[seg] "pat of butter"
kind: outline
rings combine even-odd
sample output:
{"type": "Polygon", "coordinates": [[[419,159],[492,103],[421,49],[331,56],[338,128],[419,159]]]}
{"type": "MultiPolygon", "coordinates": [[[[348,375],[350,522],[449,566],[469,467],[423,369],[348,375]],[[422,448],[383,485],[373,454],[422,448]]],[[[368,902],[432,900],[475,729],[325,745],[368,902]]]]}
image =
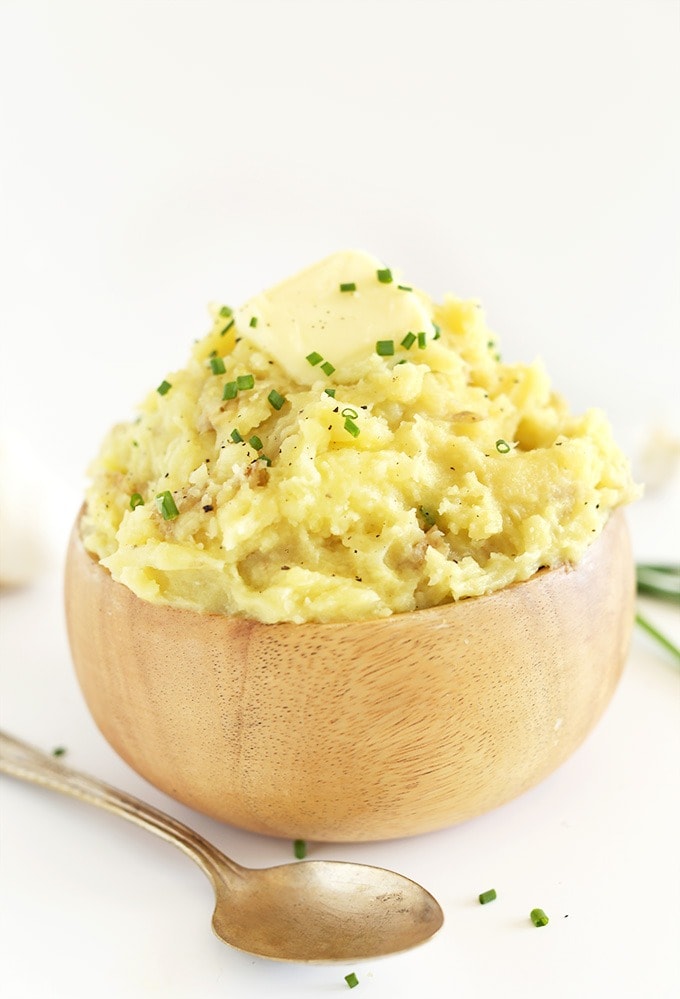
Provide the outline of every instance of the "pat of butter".
{"type": "Polygon", "coordinates": [[[377,259],[362,251],[343,251],[332,255],[255,297],[234,313],[236,333],[273,357],[297,383],[308,386],[324,374],[319,367],[324,361],[337,368],[373,353],[379,340],[393,340],[398,344],[408,332],[425,332],[428,337],[434,333],[429,299],[421,292],[400,286],[396,275],[385,281],[390,273],[377,259]],[[318,366],[312,365],[306,358],[311,354],[321,356],[318,366]],[[356,290],[341,290],[341,285],[356,285],[356,290]]]}

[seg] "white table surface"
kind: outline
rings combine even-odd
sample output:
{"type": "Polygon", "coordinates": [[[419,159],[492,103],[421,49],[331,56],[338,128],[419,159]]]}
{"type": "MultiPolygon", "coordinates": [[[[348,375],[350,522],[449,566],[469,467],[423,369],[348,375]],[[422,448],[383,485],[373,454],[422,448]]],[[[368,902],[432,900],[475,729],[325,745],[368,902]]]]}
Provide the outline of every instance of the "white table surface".
{"type": "MultiPolygon", "coordinates": [[[[593,404],[604,407],[649,491],[629,512],[636,559],[680,560],[678,208],[678,2],[659,0],[573,2],[316,2],[145,0],[137,2],[0,2],[0,142],[0,383],[3,501],[25,512],[14,531],[31,539],[43,559],[29,585],[0,595],[1,727],[44,748],[66,745],[66,761],[146,799],[190,824],[243,863],[260,866],[291,860],[291,845],[222,826],[171,801],[132,772],[109,748],[90,719],[73,675],[63,621],[61,575],[66,538],[83,492],[86,467],[111,423],[129,417],[144,393],[187,356],[192,340],[206,332],[208,301],[238,302],[336,248],[364,246],[436,297],[447,291],[481,299],[508,359],[541,358],[576,411],[593,404]]],[[[281,999],[349,994],[344,975],[356,971],[359,997],[676,997],[680,990],[680,670],[672,658],[636,629],[623,679],[601,723],[572,758],[540,786],[499,810],[458,827],[399,842],[311,846],[310,857],[356,860],[397,869],[430,887],[445,910],[445,926],[429,944],[400,956],[340,965],[285,965],[252,958],[223,946],[210,931],[211,895],[207,879],[180,852],[115,817],[34,787],[0,777],[0,991],[7,999],[121,997],[281,999]],[[538,905],[551,916],[547,928],[534,929],[527,914],[538,905]],[[476,895],[493,886],[499,894],[493,905],[479,906],[476,895]]],[[[649,615],[680,642],[680,619],[673,607],[644,603],[649,615]]]]}

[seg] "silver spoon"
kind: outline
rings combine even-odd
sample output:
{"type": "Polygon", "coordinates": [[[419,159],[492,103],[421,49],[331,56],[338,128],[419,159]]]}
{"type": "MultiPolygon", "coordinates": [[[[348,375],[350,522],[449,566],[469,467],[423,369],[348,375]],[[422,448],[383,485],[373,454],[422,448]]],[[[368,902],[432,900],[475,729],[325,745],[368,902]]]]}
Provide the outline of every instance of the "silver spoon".
{"type": "Polygon", "coordinates": [[[330,861],[300,861],[270,868],[250,869],[238,865],[190,828],[126,793],[68,767],[31,746],[0,732],[0,771],[17,778],[33,782],[109,810],[137,824],[179,847],[201,867],[212,883],[216,901],[211,925],[218,937],[235,948],[267,958],[302,962],[347,960],[374,957],[406,950],[428,939],[443,925],[443,913],[437,901],[421,886],[399,874],[372,866],[330,861]]]}

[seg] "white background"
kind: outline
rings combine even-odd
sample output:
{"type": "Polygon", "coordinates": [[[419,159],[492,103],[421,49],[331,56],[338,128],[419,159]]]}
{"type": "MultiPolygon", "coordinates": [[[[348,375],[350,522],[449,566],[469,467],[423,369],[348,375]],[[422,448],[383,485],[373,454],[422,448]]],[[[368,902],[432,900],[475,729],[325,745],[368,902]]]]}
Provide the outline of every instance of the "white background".
{"type": "MultiPolygon", "coordinates": [[[[0,0],[0,394],[2,433],[3,551],[13,539],[43,559],[32,585],[1,595],[2,727],[45,748],[66,743],[69,761],[172,811],[243,862],[257,866],[289,860],[291,846],[219,826],[156,793],[117,759],[90,722],[72,675],[61,610],[61,564],[68,531],[82,496],[86,469],[109,425],[132,415],[137,402],[188,355],[191,341],[207,332],[209,301],[239,302],[336,248],[365,247],[437,298],[447,291],[481,300],[508,360],[544,359],[556,385],[578,410],[593,404],[606,409],[649,492],[630,512],[636,558],[678,560],[679,334],[680,330],[678,55],[680,8],[676,0],[478,0],[329,0],[119,0],[115,2],[0,0]]],[[[2,910],[0,985],[6,997],[292,997],[346,995],[345,974],[354,969],[361,980],[356,997],[615,996],[677,996],[680,983],[676,942],[680,930],[678,669],[673,660],[636,631],[624,679],[603,721],[575,756],[543,785],[502,809],[458,828],[396,843],[312,847],[312,856],[359,860],[399,869],[432,889],[445,908],[446,926],[430,944],[409,954],[347,966],[306,967],[272,964],[231,951],[211,936],[208,881],[180,853],[103,813],[1,778],[2,910]],[[527,920],[532,906],[545,907],[552,923],[538,931],[527,920]],[[480,908],[475,896],[492,886],[498,901],[480,908]]],[[[679,640],[678,612],[649,604],[645,610],[679,640]]]]}

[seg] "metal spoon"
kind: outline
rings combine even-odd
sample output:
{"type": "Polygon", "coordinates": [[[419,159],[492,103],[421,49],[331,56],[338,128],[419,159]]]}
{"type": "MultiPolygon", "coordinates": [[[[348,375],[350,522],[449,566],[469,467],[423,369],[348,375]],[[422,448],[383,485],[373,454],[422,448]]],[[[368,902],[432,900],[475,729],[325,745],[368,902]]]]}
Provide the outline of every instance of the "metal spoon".
{"type": "Polygon", "coordinates": [[[430,938],[443,924],[443,912],[431,893],[402,875],[372,866],[330,861],[300,861],[271,868],[249,869],[238,865],[190,828],[135,798],[100,781],[66,767],[51,756],[0,732],[0,771],[20,779],[36,783],[109,810],[145,828],[179,847],[201,867],[212,883],[216,900],[212,923],[215,935],[235,948],[267,958],[292,961],[317,962],[367,958],[406,950],[430,938]]]}

